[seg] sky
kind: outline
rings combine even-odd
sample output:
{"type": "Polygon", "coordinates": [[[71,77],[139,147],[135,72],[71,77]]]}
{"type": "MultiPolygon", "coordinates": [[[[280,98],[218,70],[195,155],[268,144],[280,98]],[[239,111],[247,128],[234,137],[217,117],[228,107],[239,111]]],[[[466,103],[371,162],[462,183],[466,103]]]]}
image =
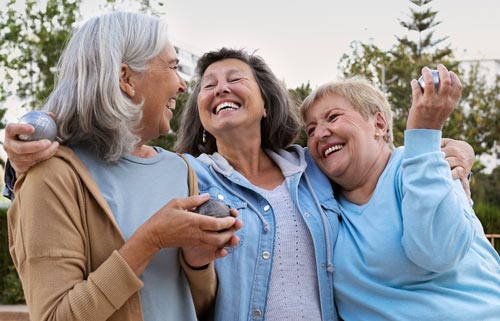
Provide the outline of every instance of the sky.
{"type": "MultiPolygon", "coordinates": [[[[172,42],[198,55],[225,46],[255,51],[265,59],[277,76],[291,89],[309,82],[313,88],[323,83],[337,78],[337,65],[342,55],[350,52],[350,45],[354,42],[372,43],[384,49],[390,49],[396,42],[396,36],[408,35],[398,20],[407,20],[410,7],[415,8],[409,0],[300,0],[216,0],[210,1],[196,0],[158,0],[153,2],[163,1],[164,5],[158,9],[168,24],[172,42]]],[[[434,29],[436,38],[448,36],[445,44],[450,44],[459,59],[500,59],[500,0],[434,0],[429,6],[438,12],[437,19],[441,24],[434,29]]],[[[81,8],[84,21],[98,12],[98,4],[102,4],[105,0],[83,0],[81,8]]],[[[15,121],[25,113],[8,105],[7,121],[15,121]]],[[[0,5],[5,4],[7,0],[0,0],[0,5]]],[[[4,133],[0,132],[0,141],[4,133]]]]}
{"type": "MultiPolygon", "coordinates": [[[[328,0],[254,0],[250,1],[228,0],[203,1],[185,0],[166,0],[162,11],[168,23],[173,41],[197,54],[225,46],[254,50],[265,59],[279,78],[285,81],[288,87],[295,87],[309,81],[313,87],[337,78],[337,66],[342,54],[350,52],[350,46],[353,41],[370,42],[384,49],[390,49],[396,42],[396,36],[407,35],[406,30],[399,24],[399,20],[408,20],[409,8],[417,8],[407,0],[328,0]]],[[[437,19],[441,24],[435,28],[435,38],[450,37],[443,43],[451,45],[458,59],[500,59],[500,4],[498,0],[434,0],[429,6],[438,12],[437,19]]]]}

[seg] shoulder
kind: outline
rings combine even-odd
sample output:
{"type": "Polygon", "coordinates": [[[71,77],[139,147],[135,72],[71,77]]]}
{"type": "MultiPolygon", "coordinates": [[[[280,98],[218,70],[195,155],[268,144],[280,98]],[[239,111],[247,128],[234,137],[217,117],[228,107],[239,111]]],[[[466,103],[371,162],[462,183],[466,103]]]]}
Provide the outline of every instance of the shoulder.
{"type": "Polygon", "coordinates": [[[56,155],[46,160],[41,162],[34,166],[25,174],[20,177],[25,176],[25,180],[38,180],[53,179],[56,177],[66,177],[75,175],[75,174],[80,166],[83,166],[76,155],[74,154],[72,150],[62,145],[56,155]]]}
{"type": "Polygon", "coordinates": [[[193,156],[189,154],[183,154],[183,157],[185,157],[186,161],[191,165],[198,175],[203,175],[204,173],[208,173],[210,172],[210,168],[208,163],[208,159],[209,159],[207,155],[203,154],[198,157],[193,156]],[[202,160],[205,159],[205,161],[202,160]]]}
{"type": "Polygon", "coordinates": [[[70,148],[61,146],[56,155],[34,166],[26,173],[20,176],[15,185],[14,191],[16,195],[23,191],[29,193],[46,193],[49,189],[55,192],[54,189],[71,189],[71,185],[78,189],[82,184],[82,180],[86,182],[93,182],[91,176],[83,164],[70,148]]]}

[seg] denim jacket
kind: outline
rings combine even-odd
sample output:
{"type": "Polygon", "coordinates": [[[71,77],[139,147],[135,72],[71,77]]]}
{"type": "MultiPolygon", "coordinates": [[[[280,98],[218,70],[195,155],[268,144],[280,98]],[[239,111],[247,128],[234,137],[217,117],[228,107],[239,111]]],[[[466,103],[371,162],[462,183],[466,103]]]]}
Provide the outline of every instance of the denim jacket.
{"type": "MultiPolygon", "coordinates": [[[[230,207],[238,209],[238,218],[243,221],[243,228],[236,233],[240,238],[240,242],[226,257],[215,261],[219,282],[215,310],[215,320],[222,321],[249,320],[264,320],[272,266],[275,237],[275,220],[272,208],[267,201],[246,178],[239,173],[217,152],[212,155],[203,154],[197,158],[187,155],[198,176],[200,193],[209,193],[212,199],[222,201],[230,207]]],[[[293,146],[286,150],[272,151],[265,151],[281,169],[293,200],[300,212],[312,237],[315,257],[322,317],[323,321],[338,320],[333,294],[333,269],[331,265],[334,245],[338,232],[338,219],[339,211],[337,203],[333,196],[332,187],[327,177],[323,175],[305,149],[299,146],[293,146]]]]}

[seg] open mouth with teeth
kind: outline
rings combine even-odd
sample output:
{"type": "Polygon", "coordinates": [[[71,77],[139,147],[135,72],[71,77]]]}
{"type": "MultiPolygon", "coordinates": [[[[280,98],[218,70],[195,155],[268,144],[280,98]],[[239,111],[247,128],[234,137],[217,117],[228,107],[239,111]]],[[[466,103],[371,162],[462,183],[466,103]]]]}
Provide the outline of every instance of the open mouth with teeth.
{"type": "Polygon", "coordinates": [[[169,99],[169,100],[166,105],[167,108],[171,110],[175,110],[176,104],[176,100],[174,99],[169,99]]]}
{"type": "Polygon", "coordinates": [[[342,149],[343,149],[344,145],[342,144],[337,144],[332,146],[331,146],[324,150],[323,154],[325,158],[329,156],[329,155],[342,149]]]}
{"type": "Polygon", "coordinates": [[[214,113],[217,114],[222,113],[220,112],[227,111],[236,110],[240,108],[241,107],[237,104],[232,102],[224,102],[220,104],[214,109],[214,113]]]}

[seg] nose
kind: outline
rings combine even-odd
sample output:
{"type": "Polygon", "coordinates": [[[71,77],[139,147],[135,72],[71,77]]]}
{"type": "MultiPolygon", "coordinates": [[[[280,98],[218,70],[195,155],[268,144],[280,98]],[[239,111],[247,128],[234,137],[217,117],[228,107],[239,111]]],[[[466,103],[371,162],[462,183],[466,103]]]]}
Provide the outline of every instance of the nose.
{"type": "Polygon", "coordinates": [[[230,93],[231,91],[229,87],[229,86],[228,82],[224,82],[219,82],[217,85],[217,87],[215,93],[216,96],[219,96],[225,93],[230,93]]]}
{"type": "Polygon", "coordinates": [[[178,91],[178,93],[183,93],[187,91],[187,86],[183,78],[179,75],[178,74],[179,82],[180,82],[179,85],[180,85],[178,91]]]}
{"type": "Polygon", "coordinates": [[[318,123],[315,128],[314,131],[313,136],[321,140],[322,139],[323,139],[330,136],[331,134],[331,133],[328,127],[321,123],[318,123]]]}

